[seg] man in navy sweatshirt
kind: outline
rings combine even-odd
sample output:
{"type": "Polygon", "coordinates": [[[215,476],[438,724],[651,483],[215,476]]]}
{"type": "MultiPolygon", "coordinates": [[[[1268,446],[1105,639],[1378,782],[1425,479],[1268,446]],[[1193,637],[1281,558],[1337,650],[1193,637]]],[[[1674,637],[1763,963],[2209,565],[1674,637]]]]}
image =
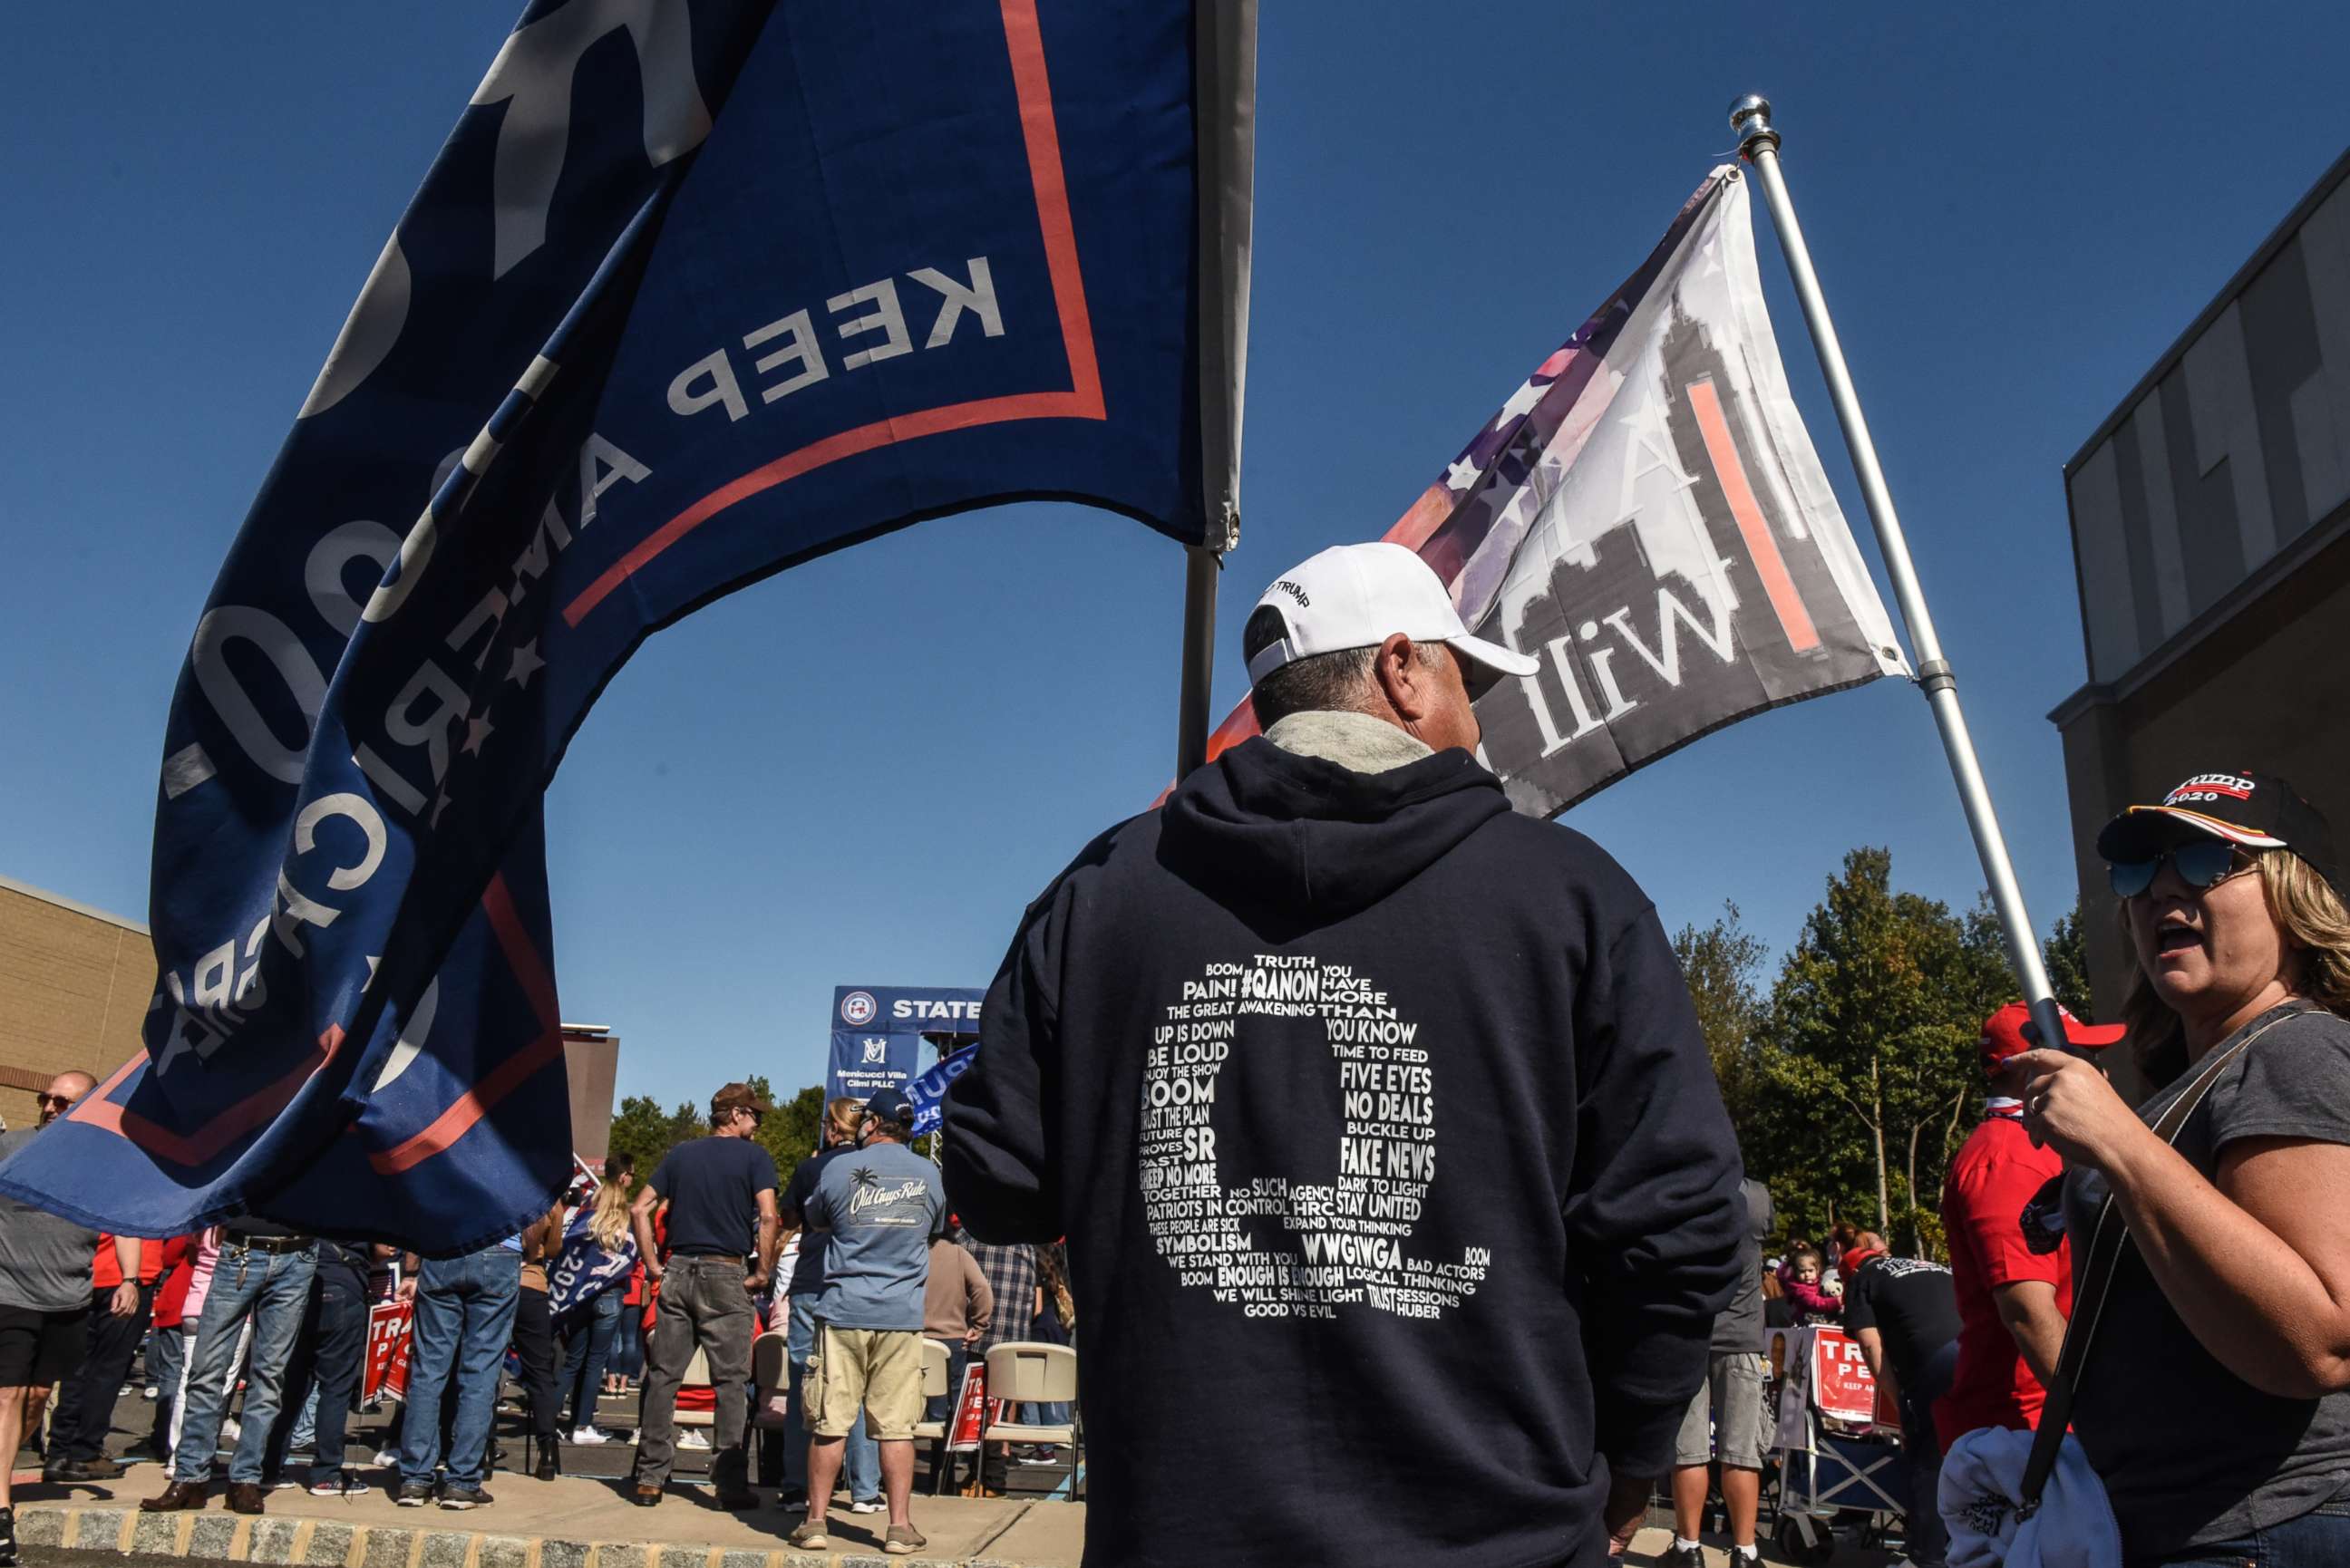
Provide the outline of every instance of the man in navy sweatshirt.
{"type": "Polygon", "coordinates": [[[1469,635],[1436,576],[1408,549],[1382,543],[1323,551],[1269,587],[1243,633],[1263,735],[1186,777],[1164,805],[1097,837],[1029,909],[984,1003],[981,1050],[945,1101],[944,1180],[965,1225],[986,1241],[1068,1241],[1088,1467],[1087,1563],[1146,1568],[1346,1562],[1362,1568],[1591,1568],[1632,1532],[1708,1364],[1709,1334],[1738,1276],[1741,1165],[1682,976],[1648,898],[1607,855],[1574,831],[1512,815],[1498,781],[1476,761],[1475,693],[1535,661],[1469,635]]]}

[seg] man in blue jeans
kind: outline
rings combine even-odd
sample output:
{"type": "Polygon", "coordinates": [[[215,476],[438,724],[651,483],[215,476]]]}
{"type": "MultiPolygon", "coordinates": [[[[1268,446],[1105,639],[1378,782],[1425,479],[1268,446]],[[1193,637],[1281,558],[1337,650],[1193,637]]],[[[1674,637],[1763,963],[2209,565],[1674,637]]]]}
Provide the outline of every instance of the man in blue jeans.
{"type": "MultiPolygon", "coordinates": [[[[809,1435],[804,1384],[815,1341],[815,1305],[824,1287],[825,1237],[820,1232],[803,1234],[788,1293],[785,1485],[780,1502],[794,1510],[806,1507],[809,1435]]],[[[825,1164],[837,1156],[856,1150],[864,1103],[844,1096],[828,1101],[820,1132],[821,1148],[795,1168],[779,1200],[779,1223],[787,1229],[805,1225],[804,1211],[825,1164]]],[[[851,1498],[852,1513],[880,1512],[883,1507],[879,1450],[860,1413],[847,1442],[843,1472],[851,1498]]]]}
{"type": "Polygon", "coordinates": [[[408,1390],[400,1454],[401,1480],[396,1501],[401,1506],[422,1507],[435,1500],[435,1469],[442,1463],[440,1414],[450,1378],[456,1380],[456,1408],[440,1504],[445,1510],[464,1511],[494,1501],[484,1489],[498,1381],[520,1300],[522,1252],[501,1241],[455,1258],[429,1260],[416,1265],[401,1291],[413,1293],[413,1320],[408,1390]]]}
{"type": "Polygon", "coordinates": [[[202,1509],[205,1502],[243,1324],[249,1314],[253,1326],[239,1439],[229,1468],[228,1508],[239,1513],[264,1512],[263,1480],[270,1438],[284,1395],[286,1373],[308,1308],[318,1258],[316,1240],[274,1222],[244,1217],[226,1224],[193,1344],[180,1440],[173,1456],[173,1478],[163,1492],[140,1505],[144,1512],[202,1509]]]}

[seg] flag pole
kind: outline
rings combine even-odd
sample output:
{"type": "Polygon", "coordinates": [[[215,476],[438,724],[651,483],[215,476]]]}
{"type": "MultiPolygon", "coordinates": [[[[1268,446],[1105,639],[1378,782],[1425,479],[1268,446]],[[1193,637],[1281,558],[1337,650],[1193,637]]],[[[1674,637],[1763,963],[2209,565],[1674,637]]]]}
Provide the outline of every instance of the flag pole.
{"type": "Polygon", "coordinates": [[[1186,583],[1180,694],[1178,781],[1205,763],[1210,730],[1217,588],[1222,568],[1222,552],[1210,546],[1197,545],[1186,547],[1186,583]]]}
{"type": "Polygon", "coordinates": [[[1908,635],[1918,660],[1918,682],[1929,701],[2005,939],[2010,962],[2045,1044],[2061,1048],[2065,1037],[2038,945],[1958,696],[1955,674],[1942,651],[1884,474],[1779,163],[1780,133],[1771,124],[1771,104],[1760,95],[1747,95],[1732,104],[1729,115],[1742,151],[1762,184],[1908,635]]]}

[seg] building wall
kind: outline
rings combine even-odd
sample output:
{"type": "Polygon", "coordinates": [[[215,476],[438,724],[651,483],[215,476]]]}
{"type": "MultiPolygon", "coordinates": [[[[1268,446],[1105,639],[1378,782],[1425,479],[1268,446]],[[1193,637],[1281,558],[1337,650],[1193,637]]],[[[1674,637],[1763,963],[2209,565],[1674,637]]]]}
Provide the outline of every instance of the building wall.
{"type": "Polygon", "coordinates": [[[2118,684],[2350,500],[2350,153],[2344,156],[2065,468],[2091,683],[2118,684]]]}
{"type": "Polygon", "coordinates": [[[567,1024],[564,1029],[565,1054],[568,1075],[573,1151],[591,1166],[598,1165],[608,1152],[608,1138],[614,1103],[619,1037],[607,1031],[584,1031],[567,1024]]]}
{"type": "Polygon", "coordinates": [[[2093,844],[2097,830],[2123,805],[2153,800],[2194,772],[2252,768],[2282,775],[2327,816],[2340,840],[2350,844],[2350,725],[2341,722],[2350,706],[2350,531],[2337,529],[2330,544],[2263,594],[2243,605],[2198,646],[2125,696],[2079,700],[2060,711],[2085,939],[2100,1018],[2116,1017],[2129,963],[2117,931],[2116,905],[2093,844]]]}
{"type": "Polygon", "coordinates": [[[78,1068],[100,1080],[141,1048],[140,1031],[158,973],[145,927],[0,877],[0,1115],[12,1128],[33,1125],[37,1108],[32,1095],[59,1072],[78,1068]]]}
{"type": "Polygon", "coordinates": [[[2331,168],[2065,468],[2090,681],[2049,715],[2062,732],[2091,983],[2100,1018],[2116,1017],[2131,967],[2094,837],[2120,806],[2154,799],[2197,771],[2258,770],[2283,775],[2350,837],[2350,152],[2331,168]]]}

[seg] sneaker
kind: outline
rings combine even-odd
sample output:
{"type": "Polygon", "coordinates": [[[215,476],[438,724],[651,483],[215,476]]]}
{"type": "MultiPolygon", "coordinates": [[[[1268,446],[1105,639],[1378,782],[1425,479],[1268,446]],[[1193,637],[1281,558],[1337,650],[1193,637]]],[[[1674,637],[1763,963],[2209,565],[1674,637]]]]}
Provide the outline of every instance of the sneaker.
{"type": "Polygon", "coordinates": [[[851,1501],[848,1511],[854,1514],[866,1515],[879,1513],[885,1511],[886,1505],[883,1501],[878,1498],[851,1501]]]}
{"type": "Polygon", "coordinates": [[[267,1483],[267,1490],[307,1490],[307,1483],[290,1477],[282,1477],[276,1480],[267,1483]]]}
{"type": "Polygon", "coordinates": [[[610,1439],[607,1434],[590,1425],[578,1427],[569,1434],[567,1440],[575,1445],[590,1446],[607,1444],[610,1439]]]}
{"type": "Polygon", "coordinates": [[[792,1487],[779,1492],[776,1501],[777,1506],[785,1511],[805,1512],[808,1506],[808,1498],[805,1488],[792,1487]]]}
{"type": "Polygon", "coordinates": [[[817,1520],[805,1520],[786,1536],[786,1544],[794,1549],[805,1551],[825,1551],[830,1544],[826,1524],[817,1520]]]}
{"type": "Polygon", "coordinates": [[[15,1518],[12,1508],[0,1507],[0,1568],[14,1568],[19,1560],[15,1526],[15,1518]]]}
{"type": "Polygon", "coordinates": [[[159,1387],[151,1385],[142,1388],[140,1397],[145,1402],[155,1402],[159,1397],[159,1387]]]}
{"type": "Polygon", "coordinates": [[[349,1469],[342,1469],[326,1475],[315,1475],[307,1489],[311,1495],[328,1497],[368,1495],[374,1489],[349,1469]]]}
{"type": "Polygon", "coordinates": [[[883,1548],[886,1553],[892,1555],[910,1555],[926,1546],[928,1541],[910,1525],[890,1525],[886,1532],[883,1548]]]}
{"type": "Polygon", "coordinates": [[[460,1511],[491,1504],[494,1501],[488,1492],[477,1485],[452,1482],[445,1488],[440,1501],[440,1505],[443,1510],[460,1511]]]}
{"type": "Polygon", "coordinates": [[[680,1450],[708,1451],[712,1446],[709,1437],[698,1428],[686,1430],[678,1440],[677,1446],[680,1450]]]}
{"type": "Polygon", "coordinates": [[[435,1501],[436,1490],[432,1482],[426,1480],[411,1480],[401,1482],[394,1499],[398,1505],[403,1507],[421,1507],[430,1505],[435,1501]]]}

